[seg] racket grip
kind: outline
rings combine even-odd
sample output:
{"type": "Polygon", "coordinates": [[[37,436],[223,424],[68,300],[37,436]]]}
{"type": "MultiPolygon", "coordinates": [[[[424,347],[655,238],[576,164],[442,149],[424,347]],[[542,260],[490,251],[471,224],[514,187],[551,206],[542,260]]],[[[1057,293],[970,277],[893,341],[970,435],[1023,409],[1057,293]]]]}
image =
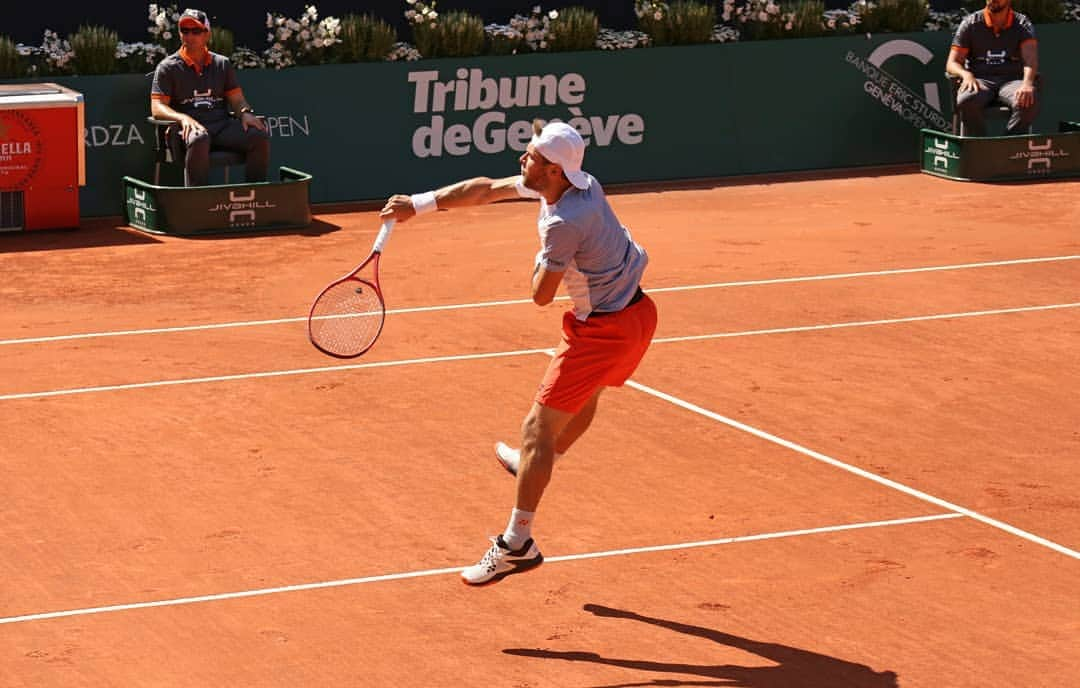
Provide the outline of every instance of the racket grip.
{"type": "Polygon", "coordinates": [[[381,253],[384,245],[390,235],[395,224],[395,220],[389,219],[384,221],[376,238],[373,248],[373,252],[381,253]]]}

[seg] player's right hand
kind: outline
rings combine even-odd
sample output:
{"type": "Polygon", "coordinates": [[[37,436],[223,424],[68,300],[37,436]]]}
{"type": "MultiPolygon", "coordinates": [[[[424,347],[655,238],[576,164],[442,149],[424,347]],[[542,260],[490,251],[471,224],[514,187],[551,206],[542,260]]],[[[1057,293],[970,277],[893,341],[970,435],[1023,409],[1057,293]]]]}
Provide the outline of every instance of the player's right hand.
{"type": "Polygon", "coordinates": [[[196,120],[190,116],[186,116],[180,121],[181,127],[181,131],[184,141],[188,141],[190,136],[200,134],[205,132],[205,128],[196,120]]]}
{"type": "Polygon", "coordinates": [[[413,217],[416,213],[410,196],[406,195],[396,194],[389,198],[380,213],[380,218],[391,218],[399,222],[404,222],[413,217]]]}
{"type": "Polygon", "coordinates": [[[971,72],[966,72],[963,77],[959,89],[959,93],[976,92],[982,88],[978,81],[971,72]]]}

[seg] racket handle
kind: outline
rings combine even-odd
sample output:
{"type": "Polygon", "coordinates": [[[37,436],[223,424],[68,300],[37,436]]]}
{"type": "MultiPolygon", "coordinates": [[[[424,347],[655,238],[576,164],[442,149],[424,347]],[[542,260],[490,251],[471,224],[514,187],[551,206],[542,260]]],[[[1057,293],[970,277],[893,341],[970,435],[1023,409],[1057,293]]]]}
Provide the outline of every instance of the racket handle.
{"type": "Polygon", "coordinates": [[[376,238],[373,248],[373,252],[380,253],[382,252],[384,244],[388,239],[395,224],[395,220],[389,219],[384,221],[376,238]]]}

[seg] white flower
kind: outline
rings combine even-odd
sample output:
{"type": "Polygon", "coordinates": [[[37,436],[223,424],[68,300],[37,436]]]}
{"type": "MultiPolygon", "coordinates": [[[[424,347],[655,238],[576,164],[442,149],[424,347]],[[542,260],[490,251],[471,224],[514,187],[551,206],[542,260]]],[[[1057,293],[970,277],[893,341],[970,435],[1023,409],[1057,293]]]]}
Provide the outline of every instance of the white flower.
{"type": "Polygon", "coordinates": [[[557,19],[559,15],[557,11],[558,10],[552,10],[548,13],[548,17],[552,20],[557,19]]]}
{"type": "Polygon", "coordinates": [[[162,38],[166,40],[171,40],[172,36],[172,34],[170,31],[166,31],[162,33],[162,38]]]}
{"type": "Polygon", "coordinates": [[[660,11],[656,11],[654,15],[654,20],[659,21],[663,19],[663,15],[660,11]]]}
{"type": "Polygon", "coordinates": [[[760,11],[758,14],[758,21],[765,22],[769,21],[768,20],[769,15],[764,11],[760,11]]]}

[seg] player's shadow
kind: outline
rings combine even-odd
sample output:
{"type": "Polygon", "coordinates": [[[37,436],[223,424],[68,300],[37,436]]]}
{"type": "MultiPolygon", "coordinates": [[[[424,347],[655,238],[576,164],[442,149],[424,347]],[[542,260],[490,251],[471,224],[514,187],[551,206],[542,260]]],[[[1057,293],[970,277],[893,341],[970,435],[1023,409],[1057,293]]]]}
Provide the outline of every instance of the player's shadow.
{"type": "Polygon", "coordinates": [[[504,653],[517,656],[599,664],[655,673],[695,676],[713,680],[686,680],[679,678],[659,678],[644,682],[612,684],[594,688],[625,688],[640,686],[728,686],[732,688],[898,688],[897,674],[891,671],[878,672],[864,665],[781,644],[754,640],[712,629],[641,615],[633,612],[586,603],[583,609],[597,616],[617,618],[641,622],[751,653],[772,661],[776,665],[757,667],[726,664],[696,665],[654,660],[613,658],[586,651],[558,651],[520,648],[504,649],[504,653]]]}

